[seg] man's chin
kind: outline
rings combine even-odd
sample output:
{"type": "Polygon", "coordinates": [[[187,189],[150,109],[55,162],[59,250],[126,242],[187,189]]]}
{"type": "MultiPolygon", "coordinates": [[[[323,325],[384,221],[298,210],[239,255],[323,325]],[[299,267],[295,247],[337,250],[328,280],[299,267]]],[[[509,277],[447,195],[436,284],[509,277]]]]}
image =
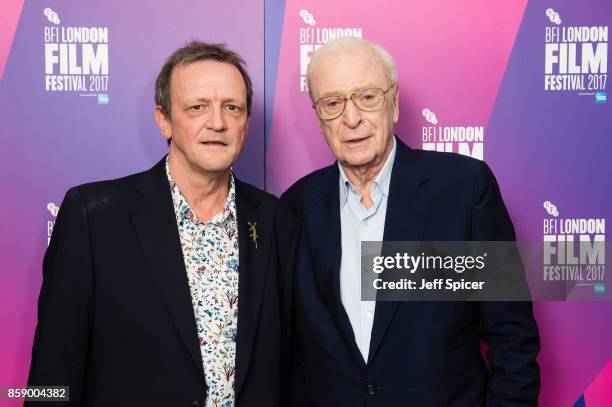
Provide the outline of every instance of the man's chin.
{"type": "Polygon", "coordinates": [[[373,164],[373,157],[370,155],[358,155],[352,154],[354,155],[345,156],[344,159],[339,160],[343,166],[354,167],[366,167],[373,164]]]}
{"type": "Polygon", "coordinates": [[[231,163],[227,162],[203,162],[205,163],[200,162],[198,165],[199,172],[207,174],[223,174],[229,171],[231,167],[231,163]]]}

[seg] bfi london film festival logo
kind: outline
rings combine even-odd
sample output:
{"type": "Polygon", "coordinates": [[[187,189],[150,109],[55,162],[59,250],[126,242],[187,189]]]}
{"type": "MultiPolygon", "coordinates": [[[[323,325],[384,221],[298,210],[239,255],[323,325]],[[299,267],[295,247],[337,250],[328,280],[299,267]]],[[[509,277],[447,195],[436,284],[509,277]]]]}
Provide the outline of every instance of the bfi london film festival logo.
{"type": "Polygon", "coordinates": [[[605,218],[562,218],[556,205],[550,201],[544,201],[543,206],[548,216],[543,219],[543,281],[566,281],[575,282],[579,286],[592,286],[594,294],[604,294],[606,289],[604,279],[606,271],[605,266],[605,218]]]}
{"type": "Polygon", "coordinates": [[[108,27],[90,26],[62,26],[59,14],[51,8],[46,8],[41,12],[45,18],[44,34],[45,92],[57,92],[76,93],[81,96],[96,97],[98,104],[108,104],[109,66],[109,38],[108,27]]]}
{"type": "Polygon", "coordinates": [[[422,115],[428,124],[422,127],[422,149],[431,151],[454,152],[481,160],[483,160],[484,126],[438,126],[438,119],[435,113],[429,108],[422,109],[422,115]]]}
{"type": "Polygon", "coordinates": [[[363,38],[363,29],[358,27],[348,27],[344,28],[338,27],[315,27],[316,20],[312,13],[305,9],[301,9],[299,13],[299,17],[304,26],[299,28],[300,42],[300,78],[299,87],[301,92],[308,92],[306,77],[306,71],[311,58],[312,53],[318,48],[328,42],[336,38],[349,36],[363,38]]]}
{"type": "Polygon", "coordinates": [[[580,95],[595,96],[595,103],[605,103],[607,99],[606,87],[607,83],[608,37],[608,26],[599,25],[583,26],[563,26],[560,13],[549,7],[545,12],[549,25],[545,27],[545,60],[544,89],[549,92],[570,91],[575,91],[580,95]]]}
{"type": "Polygon", "coordinates": [[[47,245],[49,245],[55,223],[55,221],[59,211],[59,207],[54,203],[53,202],[49,202],[46,207],[51,217],[52,218],[47,220],[47,235],[48,239],[47,241],[47,245]]]}

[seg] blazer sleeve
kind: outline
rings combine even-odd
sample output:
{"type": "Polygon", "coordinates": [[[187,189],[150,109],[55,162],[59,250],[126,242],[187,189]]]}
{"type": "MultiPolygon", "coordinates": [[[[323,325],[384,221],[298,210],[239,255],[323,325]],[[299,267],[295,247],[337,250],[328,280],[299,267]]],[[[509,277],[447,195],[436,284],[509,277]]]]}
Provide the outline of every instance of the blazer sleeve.
{"type": "Polygon", "coordinates": [[[289,344],[287,384],[287,388],[285,396],[286,405],[292,407],[300,407],[304,406],[304,387],[303,358],[300,337],[297,326],[299,317],[296,308],[298,304],[295,294],[295,283],[301,260],[298,256],[304,253],[304,240],[302,236],[302,209],[300,205],[301,200],[297,196],[298,194],[294,193],[292,188],[281,195],[282,202],[290,209],[299,220],[293,243],[293,251],[294,255],[292,267],[293,276],[290,290],[292,294],[289,302],[291,313],[291,318],[289,344]]]}
{"type": "MultiPolygon", "coordinates": [[[[540,343],[537,325],[533,316],[532,303],[528,301],[499,301],[495,302],[480,302],[480,306],[483,339],[488,345],[487,356],[489,368],[487,407],[500,407],[537,406],[540,383],[540,372],[536,360],[540,347],[540,343]]],[[[474,203],[472,211],[472,237],[474,241],[515,241],[515,235],[512,223],[502,199],[495,177],[487,165],[481,161],[474,185],[474,203]]]]}
{"type": "Polygon", "coordinates": [[[82,392],[91,319],[93,274],[91,246],[86,207],[78,189],[72,188],[67,192],[60,209],[48,248],[45,254],[43,264],[43,280],[38,303],[38,321],[35,333],[30,371],[28,382],[28,386],[69,386],[70,403],[56,402],[25,402],[25,406],[61,405],[82,406],[82,392]]]}
{"type": "Polygon", "coordinates": [[[282,384],[281,395],[282,405],[287,405],[287,400],[289,396],[291,382],[290,377],[291,372],[292,342],[294,325],[293,312],[293,298],[294,294],[293,287],[294,283],[295,261],[296,248],[299,229],[299,219],[288,209],[280,212],[276,219],[277,225],[277,245],[279,249],[279,269],[281,272],[281,310],[282,342],[283,346],[282,353],[282,384]]]}
{"type": "MultiPolygon", "coordinates": [[[[294,294],[292,304],[293,316],[292,333],[290,341],[290,353],[289,366],[287,406],[292,407],[302,407],[306,405],[305,398],[305,388],[304,358],[303,354],[302,345],[303,336],[299,329],[299,313],[297,309],[299,302],[294,294]]],[[[304,270],[306,264],[312,268],[305,243],[305,236],[300,233],[296,242],[296,247],[295,274],[299,273],[304,270]]],[[[297,276],[294,280],[294,292],[296,292],[295,287],[295,281],[297,276]]]]}

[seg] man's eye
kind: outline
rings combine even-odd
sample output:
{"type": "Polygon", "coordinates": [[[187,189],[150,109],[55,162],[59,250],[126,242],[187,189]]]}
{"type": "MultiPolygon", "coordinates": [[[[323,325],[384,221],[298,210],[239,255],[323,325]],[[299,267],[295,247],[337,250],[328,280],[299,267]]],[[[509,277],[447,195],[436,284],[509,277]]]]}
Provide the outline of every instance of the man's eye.
{"type": "Polygon", "coordinates": [[[193,111],[202,111],[204,109],[204,105],[200,104],[192,106],[189,108],[193,111]]]}
{"type": "Polygon", "coordinates": [[[327,108],[334,108],[338,107],[341,103],[342,102],[338,99],[332,99],[334,100],[330,100],[325,103],[327,108]]]}
{"type": "Polygon", "coordinates": [[[369,101],[373,100],[377,98],[377,94],[374,92],[370,91],[366,91],[360,94],[357,94],[358,99],[362,100],[363,101],[369,101]]]}
{"type": "Polygon", "coordinates": [[[226,106],[225,104],[225,108],[228,112],[235,113],[240,113],[244,110],[243,109],[241,106],[233,104],[227,104],[226,106]]]}

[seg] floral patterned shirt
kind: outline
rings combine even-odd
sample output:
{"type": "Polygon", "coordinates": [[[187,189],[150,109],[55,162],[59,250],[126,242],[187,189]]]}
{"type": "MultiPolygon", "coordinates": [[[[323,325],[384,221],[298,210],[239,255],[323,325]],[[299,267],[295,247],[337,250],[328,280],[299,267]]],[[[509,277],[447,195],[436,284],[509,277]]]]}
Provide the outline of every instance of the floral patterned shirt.
{"type": "Polygon", "coordinates": [[[235,392],[234,386],[235,376],[236,340],[238,313],[238,275],[239,253],[238,230],[236,220],[235,183],[234,176],[230,173],[230,187],[224,210],[207,222],[200,222],[171,177],[167,157],[166,162],[166,172],[172,191],[172,196],[181,245],[192,299],[206,383],[206,407],[230,407],[234,406],[235,392]]]}

